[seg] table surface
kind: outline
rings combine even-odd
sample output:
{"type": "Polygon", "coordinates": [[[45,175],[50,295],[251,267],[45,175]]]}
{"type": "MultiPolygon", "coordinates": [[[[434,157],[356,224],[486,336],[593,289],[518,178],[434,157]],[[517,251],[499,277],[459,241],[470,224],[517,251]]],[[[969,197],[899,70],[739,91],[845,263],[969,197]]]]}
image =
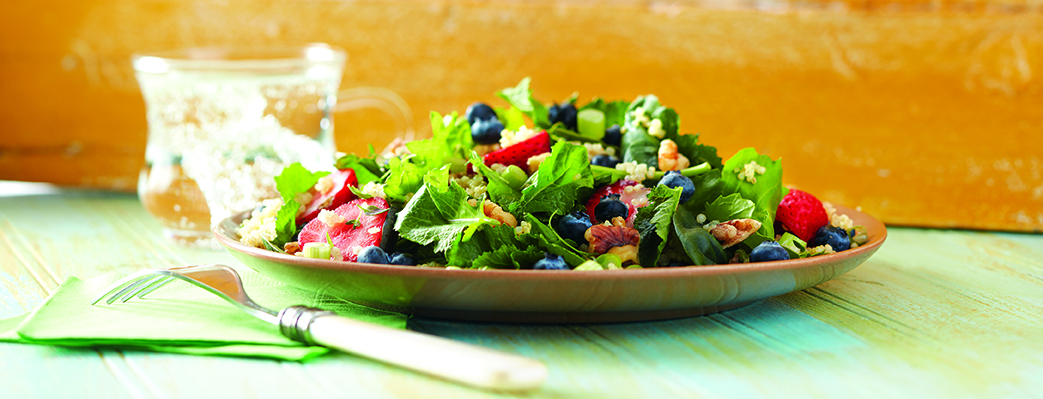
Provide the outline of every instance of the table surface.
{"type": "MultiPolygon", "coordinates": [[[[40,398],[323,397],[382,398],[444,397],[459,398],[510,397],[554,398],[765,397],[1029,397],[1043,394],[1043,235],[891,228],[887,243],[870,260],[844,276],[818,286],[710,316],[641,323],[586,325],[525,325],[462,323],[413,318],[408,325],[412,329],[532,357],[547,363],[551,375],[541,390],[520,396],[477,391],[345,354],[335,354],[307,363],[181,355],[118,350],[89,350],[0,343],[0,397],[40,398]]],[[[133,195],[60,189],[0,181],[0,319],[33,310],[68,276],[87,278],[109,272],[202,263],[237,263],[225,252],[184,249],[164,241],[159,228],[133,195]]]]}

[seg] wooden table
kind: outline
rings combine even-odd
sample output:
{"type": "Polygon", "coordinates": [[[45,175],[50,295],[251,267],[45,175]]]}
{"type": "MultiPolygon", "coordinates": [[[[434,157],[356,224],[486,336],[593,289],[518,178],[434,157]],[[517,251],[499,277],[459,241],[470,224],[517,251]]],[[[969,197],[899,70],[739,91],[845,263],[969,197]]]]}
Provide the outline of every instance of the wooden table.
{"type": "MultiPolygon", "coordinates": [[[[1043,395],[1043,235],[891,228],[888,241],[874,257],[850,273],[816,287],[711,316],[643,323],[591,325],[535,325],[479,324],[412,319],[409,327],[418,330],[537,358],[547,363],[551,376],[541,391],[521,396],[537,398],[788,397],[1026,397],[1043,395]]],[[[409,398],[422,397],[477,398],[511,396],[472,390],[348,355],[336,354],[308,363],[192,356],[115,350],[86,350],[0,343],[0,398],[184,398],[209,397],[287,398],[294,397],[409,398]]],[[[90,277],[111,271],[130,272],[141,268],[235,261],[224,252],[183,249],[163,241],[159,228],[133,195],[86,191],[59,190],[44,186],[0,182],[0,318],[32,311],[66,276],[90,277]]]]}

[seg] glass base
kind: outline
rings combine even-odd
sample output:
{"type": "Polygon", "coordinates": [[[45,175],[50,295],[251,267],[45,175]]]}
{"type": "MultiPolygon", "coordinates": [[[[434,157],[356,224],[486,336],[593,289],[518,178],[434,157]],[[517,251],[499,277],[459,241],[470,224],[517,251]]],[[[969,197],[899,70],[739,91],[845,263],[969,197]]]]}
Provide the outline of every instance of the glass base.
{"type": "Polygon", "coordinates": [[[198,249],[220,250],[221,248],[211,231],[184,230],[165,228],[163,232],[164,236],[169,240],[174,242],[179,245],[187,248],[198,249]]]}

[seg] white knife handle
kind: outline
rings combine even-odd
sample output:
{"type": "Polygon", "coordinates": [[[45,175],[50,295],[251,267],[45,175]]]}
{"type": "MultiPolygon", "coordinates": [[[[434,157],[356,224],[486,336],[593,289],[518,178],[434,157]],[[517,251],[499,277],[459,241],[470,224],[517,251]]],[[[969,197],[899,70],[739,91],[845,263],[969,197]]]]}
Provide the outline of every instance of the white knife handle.
{"type": "Polygon", "coordinates": [[[547,368],[539,361],[461,342],[402,329],[396,329],[350,319],[325,312],[298,318],[295,326],[302,330],[304,339],[325,346],[445,379],[477,387],[496,390],[522,391],[538,388],[547,377],[547,368]]]}

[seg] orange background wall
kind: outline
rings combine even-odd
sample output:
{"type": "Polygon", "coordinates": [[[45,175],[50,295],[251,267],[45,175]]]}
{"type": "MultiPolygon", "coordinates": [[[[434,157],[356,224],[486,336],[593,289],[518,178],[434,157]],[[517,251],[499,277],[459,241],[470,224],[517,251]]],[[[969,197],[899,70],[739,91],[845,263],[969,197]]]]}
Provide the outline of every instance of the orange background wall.
{"type": "MultiPolygon", "coordinates": [[[[1043,230],[1043,13],[1038,2],[747,2],[726,0],[697,2],[615,1],[603,4],[581,1],[352,1],[56,0],[0,2],[0,178],[133,191],[146,140],[144,109],[128,59],[133,51],[227,44],[293,44],[327,42],[347,49],[351,55],[342,86],[381,86],[398,92],[411,104],[423,133],[427,111],[463,110],[472,100],[494,101],[493,92],[532,75],[537,97],[548,103],[578,91],[582,102],[594,95],[622,100],[653,92],[681,114],[683,131],[699,133],[726,158],[745,145],[784,159],[785,181],[833,202],[858,206],[892,224],[1034,231],[1043,230]]],[[[340,150],[363,150],[368,141],[385,142],[393,123],[378,112],[356,112],[335,120],[340,150]]]]}

